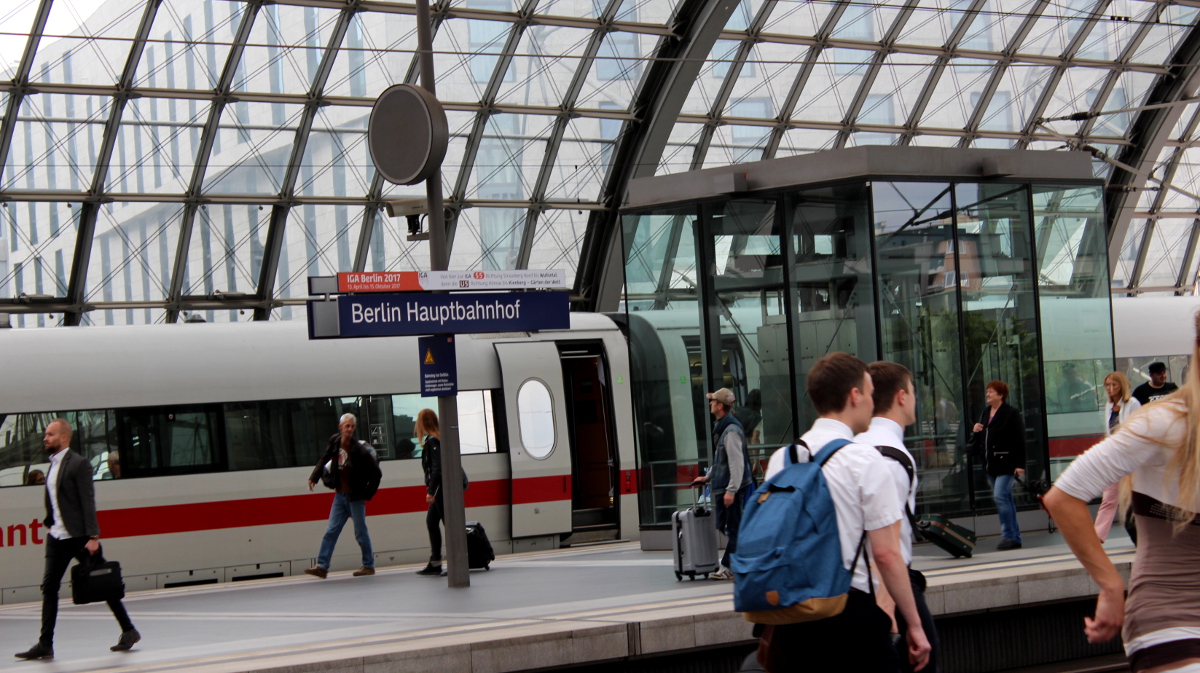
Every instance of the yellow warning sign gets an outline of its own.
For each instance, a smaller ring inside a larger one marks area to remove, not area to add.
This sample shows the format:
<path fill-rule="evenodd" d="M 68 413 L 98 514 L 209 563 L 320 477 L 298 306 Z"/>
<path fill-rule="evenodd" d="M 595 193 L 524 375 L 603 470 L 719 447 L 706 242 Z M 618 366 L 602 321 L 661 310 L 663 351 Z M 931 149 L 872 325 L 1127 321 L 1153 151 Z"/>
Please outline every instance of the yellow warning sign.
<path fill-rule="evenodd" d="M 431 349 L 427 349 L 427 353 L 424 360 L 423 364 L 427 365 L 431 365 L 435 364 Z"/>

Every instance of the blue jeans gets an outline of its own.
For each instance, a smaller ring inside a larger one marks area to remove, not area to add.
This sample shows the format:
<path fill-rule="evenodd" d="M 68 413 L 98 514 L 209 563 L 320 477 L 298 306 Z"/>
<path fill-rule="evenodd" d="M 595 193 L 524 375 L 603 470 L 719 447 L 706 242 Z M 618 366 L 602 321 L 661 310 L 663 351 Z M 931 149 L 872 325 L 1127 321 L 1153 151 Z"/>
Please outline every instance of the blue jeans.
<path fill-rule="evenodd" d="M 354 522 L 355 538 L 362 550 L 362 565 L 371 569 L 374 565 L 373 552 L 365 519 L 365 500 L 349 501 L 347 495 L 336 492 L 331 509 L 328 526 L 322 541 L 317 561 L 317 565 L 327 570 L 329 569 L 334 548 L 347 519 L 352 518 Z"/>
<path fill-rule="evenodd" d="M 1017 517 L 1017 513 L 1013 496 L 1013 488 L 1015 479 L 1013 475 L 1006 475 L 995 477 L 989 475 L 988 480 L 993 490 L 994 503 L 997 509 L 1001 525 L 1002 538 L 1020 543 L 1022 540 Z"/>

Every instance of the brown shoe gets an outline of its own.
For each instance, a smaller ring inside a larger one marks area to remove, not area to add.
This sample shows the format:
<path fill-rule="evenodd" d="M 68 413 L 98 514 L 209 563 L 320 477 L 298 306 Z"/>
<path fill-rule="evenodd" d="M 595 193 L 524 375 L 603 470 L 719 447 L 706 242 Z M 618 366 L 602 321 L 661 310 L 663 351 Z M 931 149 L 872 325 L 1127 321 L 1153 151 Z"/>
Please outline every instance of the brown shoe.
<path fill-rule="evenodd" d="M 304 570 L 305 573 L 323 579 L 327 578 L 327 570 L 319 565 Z"/>
<path fill-rule="evenodd" d="M 354 577 L 365 576 L 371 576 L 375 574 L 375 569 L 372 567 L 363 566 L 357 570 L 352 573 Z"/>

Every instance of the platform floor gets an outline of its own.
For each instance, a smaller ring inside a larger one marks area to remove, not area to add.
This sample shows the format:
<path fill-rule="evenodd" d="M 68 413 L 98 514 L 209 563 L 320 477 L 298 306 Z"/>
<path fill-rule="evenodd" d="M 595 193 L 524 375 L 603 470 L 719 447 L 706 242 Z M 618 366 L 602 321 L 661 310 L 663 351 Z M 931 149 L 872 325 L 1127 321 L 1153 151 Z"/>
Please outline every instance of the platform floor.
<path fill-rule="evenodd" d="M 643 552 L 633 542 L 500 557 L 489 571 L 472 571 L 470 589 L 447 589 L 446 579 L 417 576 L 418 565 L 381 568 L 374 577 L 355 578 L 348 573 L 333 573 L 325 580 L 305 576 L 134 593 L 125 602 L 144 640 L 128 653 L 109 653 L 120 632 L 105 605 L 74 606 L 66 600 L 60 610 L 53 662 L 23 662 L 10 657 L 35 643 L 39 628 L 40 602 L 0 607 L 0 669 L 40 672 L 275 671 L 505 671 L 586 662 L 738 642 L 749 637 L 749 625 L 732 613 L 731 582 L 674 580 L 670 552 Z M 1090 584 L 1058 535 L 1027 534 L 1025 549 L 995 553 L 997 539 L 982 540 L 973 559 L 955 560 L 926 545 L 919 546 L 914 564 L 930 576 L 930 606 L 937 615 L 1068 596 L 1062 592 L 1086 595 Z M 1128 538 L 1116 537 L 1107 543 L 1114 560 L 1127 565 L 1132 556 Z M 1048 581 L 1058 589 L 1021 598 L 1020 587 Z"/>

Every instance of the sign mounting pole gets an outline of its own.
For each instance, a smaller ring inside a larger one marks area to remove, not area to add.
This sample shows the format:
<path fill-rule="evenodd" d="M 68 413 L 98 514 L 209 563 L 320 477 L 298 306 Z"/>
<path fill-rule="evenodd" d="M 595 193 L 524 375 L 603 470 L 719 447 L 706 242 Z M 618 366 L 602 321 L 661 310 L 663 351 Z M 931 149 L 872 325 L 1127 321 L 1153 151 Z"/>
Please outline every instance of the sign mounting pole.
<path fill-rule="evenodd" d="M 464 495 L 462 485 L 462 470 L 459 440 L 457 398 L 453 396 L 438 397 L 439 418 L 441 438 L 442 488 L 448 587 L 461 588 L 470 586 L 467 549 Z M 440 165 L 426 179 L 431 270 L 444 271 L 448 269 L 447 233 L 445 229 L 441 174 Z M 429 0 L 416 0 L 416 16 L 421 86 L 430 94 L 436 97 Z"/>

